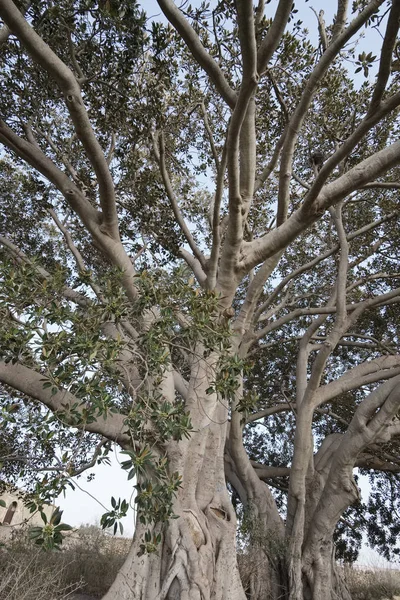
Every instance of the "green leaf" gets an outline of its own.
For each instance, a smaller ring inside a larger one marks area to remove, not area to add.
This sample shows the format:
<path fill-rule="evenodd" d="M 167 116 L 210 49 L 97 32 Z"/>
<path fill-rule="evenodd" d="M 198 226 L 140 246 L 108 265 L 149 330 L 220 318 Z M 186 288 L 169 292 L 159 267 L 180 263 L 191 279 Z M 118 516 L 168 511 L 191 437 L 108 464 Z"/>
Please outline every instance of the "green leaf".
<path fill-rule="evenodd" d="M 71 525 L 63 523 L 58 524 L 55 529 L 58 532 L 65 531 L 69 531 L 73 529 L 73 528 Z"/>

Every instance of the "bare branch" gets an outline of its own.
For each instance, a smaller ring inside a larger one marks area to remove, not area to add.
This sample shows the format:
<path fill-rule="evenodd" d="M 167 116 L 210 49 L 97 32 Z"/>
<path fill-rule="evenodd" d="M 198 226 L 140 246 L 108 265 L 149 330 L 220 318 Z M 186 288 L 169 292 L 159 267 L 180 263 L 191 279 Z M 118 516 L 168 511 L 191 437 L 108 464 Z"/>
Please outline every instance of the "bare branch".
<path fill-rule="evenodd" d="M 383 356 L 356 366 L 337 379 L 327 384 L 320 387 L 314 398 L 314 405 L 318 406 L 329 401 L 342 394 L 365 385 L 397 376 L 400 370 L 400 355 L 394 356 Z"/>
<path fill-rule="evenodd" d="M 348 0 L 338 0 L 338 3 L 336 19 L 332 29 L 332 33 L 330 43 L 334 42 L 342 33 L 345 27 L 348 7 Z"/>
<path fill-rule="evenodd" d="M 262 293 L 264 285 L 276 267 L 281 257 L 281 253 L 278 254 L 265 261 L 255 275 L 248 288 L 246 296 L 234 325 L 234 330 L 243 335 L 247 332 L 254 315 L 254 311 L 260 296 Z"/>
<path fill-rule="evenodd" d="M 325 315 L 336 313 L 336 307 L 329 304 L 325 306 L 305 308 L 298 308 L 276 320 L 270 323 L 262 329 L 256 332 L 252 336 L 253 342 L 260 339 L 270 332 L 295 319 L 302 316 Z M 387 293 L 370 298 L 360 302 L 346 305 L 346 313 L 352 313 L 349 317 L 349 327 L 355 323 L 355 322 L 364 311 L 375 306 L 381 306 L 388 305 L 392 303 L 396 303 L 400 301 L 400 288 L 397 288 Z"/>
<path fill-rule="evenodd" d="M 217 173 L 220 167 L 218 154 L 216 148 L 214 141 L 213 134 L 210 126 L 206 109 L 204 102 L 203 100 L 200 105 L 203 117 L 205 127 L 210 143 L 212 153 L 216 167 Z"/>
<path fill-rule="evenodd" d="M 294 240 L 298 235 L 319 218 L 326 209 L 343 199 L 354 191 L 361 188 L 372 180 L 382 175 L 400 162 L 400 141 L 395 143 L 367 158 L 334 181 L 323 187 L 312 207 L 306 203 L 293 213 L 289 219 L 279 227 L 249 243 L 244 242 L 242 250 L 244 255 L 244 260 L 239 266 L 242 272 L 246 273 L 267 258 L 278 252 Z"/>
<path fill-rule="evenodd" d="M 204 287 L 206 283 L 207 279 L 206 273 L 204 271 L 200 262 L 191 254 L 183 248 L 179 248 L 179 253 L 189 266 L 192 270 L 197 280 L 202 287 Z"/>
<path fill-rule="evenodd" d="M 211 253 L 208 265 L 208 280 L 207 284 L 209 289 L 215 289 L 217 279 L 218 263 L 220 255 L 221 235 L 220 211 L 224 186 L 224 180 L 227 163 L 227 147 L 225 143 L 223 151 L 221 162 L 218 169 L 215 195 L 212 210 L 212 244 Z"/>
<path fill-rule="evenodd" d="M 265 5 L 265 0 L 259 0 L 256 11 L 255 22 L 255 23 L 257 27 L 259 26 L 264 15 Z"/>
<path fill-rule="evenodd" d="M 294 152 L 300 130 L 318 85 L 327 70 L 342 48 L 377 10 L 384 0 L 372 0 L 367 6 L 350 24 L 336 40 L 331 43 L 323 54 L 307 81 L 301 98 L 290 120 L 289 124 L 291 135 L 287 136 L 282 150 L 279 183 L 277 222 L 278 227 L 286 220 L 289 202 L 290 190 L 290 182 L 292 171 L 292 164 Z"/>
<path fill-rule="evenodd" d="M 312 518 L 312 527 L 306 538 L 303 551 L 305 556 L 308 561 L 314 545 L 324 543 L 332 534 L 338 518 L 351 502 L 357 499 L 359 492 L 352 475 L 353 468 L 359 456 L 370 444 L 375 442 L 383 433 L 399 409 L 400 401 L 400 376 L 381 385 L 365 399 L 357 409 L 348 429 L 344 435 L 338 437 L 328 458 L 325 473 L 326 482 Z M 336 494 L 337 502 L 332 502 L 332 495 Z"/>
<path fill-rule="evenodd" d="M 11 29 L 6 25 L 4 25 L 4 26 L 0 28 L 0 45 L 6 42 L 12 33 Z M 29 2 L 26 2 L 22 3 L 21 8 L 21 12 L 24 16 L 31 4 L 30 0 Z"/>
<path fill-rule="evenodd" d="M 236 278 L 235 274 L 239 255 L 242 244 L 245 219 L 248 212 L 254 191 L 255 155 L 255 104 L 252 96 L 258 83 L 254 78 L 241 87 L 238 100 L 229 125 L 227 139 L 227 161 L 229 188 L 229 218 L 225 241 L 222 248 L 218 284 L 223 294 L 228 298 L 230 303 L 231 290 Z M 239 168 L 239 155 L 245 162 L 246 166 Z"/>
<path fill-rule="evenodd" d="M 340 328 L 345 320 L 347 315 L 346 306 L 347 275 L 349 263 L 349 246 L 343 225 L 342 216 L 342 205 L 338 204 L 335 208 L 331 208 L 331 213 L 336 229 L 338 235 L 340 250 L 340 255 L 336 286 L 337 288 L 337 311 L 336 322 Z"/>
<path fill-rule="evenodd" d="M 114 132 L 112 132 L 111 137 L 110 145 L 107 154 L 107 164 L 110 165 L 113 158 L 115 149 L 116 141 L 116 136 Z"/>
<path fill-rule="evenodd" d="M 349 436 L 356 431 L 364 446 L 365 447 L 373 442 L 381 443 L 389 440 L 391 436 L 391 430 L 392 420 L 397 413 L 400 407 L 400 375 L 399 375 L 386 382 L 381 385 L 365 399 L 357 409 L 347 433 Z M 398 430 L 397 425 L 392 431 L 397 434 Z"/>
<path fill-rule="evenodd" d="M 75 477 L 81 474 L 89 469 L 93 468 L 97 463 L 99 456 L 101 456 L 103 448 L 110 441 L 106 438 L 104 436 L 96 446 L 93 453 L 91 460 L 89 462 L 85 463 L 78 468 L 73 469 L 73 471 L 68 473 L 71 477 Z"/>
<path fill-rule="evenodd" d="M 323 52 L 325 52 L 328 46 L 328 39 L 326 31 L 326 27 L 324 19 L 324 12 L 322 9 L 318 14 L 312 6 L 311 9 L 317 17 L 320 42 L 322 49 Z"/>
<path fill-rule="evenodd" d="M 113 264 L 119 267 L 123 272 L 123 281 L 128 297 L 132 300 L 137 299 L 137 291 L 134 281 L 135 270 L 119 239 L 117 240 L 108 235 L 107 230 L 104 230 L 101 215 L 91 204 L 74 182 L 34 145 L 15 134 L 4 122 L 0 120 L 0 141 L 21 158 L 40 172 L 61 192 L 69 205 L 78 215 L 96 242 Z"/>
<path fill-rule="evenodd" d="M 328 358 L 337 345 L 343 334 L 348 328 L 346 304 L 346 286 L 348 266 L 348 244 L 342 220 L 341 205 L 330 211 L 338 235 L 340 250 L 340 255 L 336 285 L 328 304 L 332 305 L 336 301 L 337 310 L 334 324 L 332 329 L 323 344 L 320 348 L 312 365 L 310 377 L 307 384 L 307 369 L 310 339 L 314 335 L 325 320 L 325 316 L 318 317 L 307 330 L 305 335 L 300 343 L 297 365 L 297 373 L 298 385 L 297 404 L 310 402 L 319 386 Z"/>
<path fill-rule="evenodd" d="M 68 45 L 72 62 L 73 65 L 76 73 L 77 79 L 82 80 L 84 79 L 84 74 L 77 60 L 75 50 L 72 39 L 71 32 L 71 31 L 68 25 L 67 26 L 64 20 L 65 27 L 67 31 Z"/>
<path fill-rule="evenodd" d="M 376 181 L 378 182 L 372 182 L 367 184 L 360 189 L 372 189 L 376 188 L 385 189 L 400 189 L 400 183 L 396 182 L 380 182 Z"/>
<path fill-rule="evenodd" d="M 79 186 L 80 180 L 79 182 L 79 177 L 77 172 L 64 153 L 62 152 L 57 144 L 55 144 L 51 137 L 47 134 L 39 130 L 39 134 L 44 138 L 56 155 L 58 157 L 59 157 L 66 168 L 68 172 L 76 184 Z"/>
<path fill-rule="evenodd" d="M 264 168 L 260 175 L 256 178 L 254 190 L 256 193 L 262 186 L 271 174 L 275 168 L 278 162 L 280 154 L 282 148 L 287 134 L 289 130 L 286 126 L 285 128 L 276 144 L 271 158 L 269 162 Z"/>
<path fill-rule="evenodd" d="M 257 70 L 260 76 L 264 72 L 272 56 L 279 44 L 283 34 L 289 18 L 292 6 L 291 2 L 287 0 L 280 0 L 276 11 L 275 16 L 266 36 L 261 45 L 258 52 L 257 66 Z"/>
<path fill-rule="evenodd" d="M 263 418 L 276 414 L 283 412 L 287 412 L 293 410 L 293 405 L 286 403 L 279 403 L 274 406 L 261 410 L 255 413 L 249 415 L 246 419 L 246 424 L 249 423 L 254 422 Z"/>
<path fill-rule="evenodd" d="M 371 130 L 382 118 L 397 108 L 400 104 L 400 93 L 396 93 L 379 106 L 373 113 L 367 115 L 350 136 L 324 164 L 320 170 L 314 182 L 304 200 L 304 206 L 309 207 L 313 202 L 317 201 L 318 195 L 321 191 L 328 177 L 333 171 L 351 152 L 361 140 L 367 132 Z"/>
<path fill-rule="evenodd" d="M 75 184 L 35 145 L 23 139 L 16 134 L 8 127 L 4 121 L 0 121 L 0 141 L 41 173 L 59 189 L 71 207 L 80 217 L 89 230 L 93 231 L 95 225 L 98 230 L 98 213 Z"/>
<path fill-rule="evenodd" d="M 278 477 L 286 477 L 290 475 L 290 467 L 279 467 L 263 465 L 254 461 L 250 461 L 257 475 L 261 480 L 265 480 L 272 479 Z"/>
<path fill-rule="evenodd" d="M 253 3 L 251 0 L 237 0 L 236 4 L 237 12 L 237 20 L 243 68 L 243 82 L 256 77 L 257 71 L 257 55 L 254 18 Z"/>
<path fill-rule="evenodd" d="M 173 379 L 175 387 L 177 391 L 182 397 L 185 401 L 187 399 L 188 395 L 188 383 L 178 371 L 174 370 L 173 373 Z"/>
<path fill-rule="evenodd" d="M 281 107 L 284 117 L 284 121 L 287 122 L 289 121 L 289 111 L 278 85 L 270 69 L 267 69 L 266 71 L 268 79 L 269 79 L 271 83 L 275 93 L 275 95 Z"/>
<path fill-rule="evenodd" d="M 70 233 L 66 227 L 62 224 L 57 215 L 53 209 L 48 209 L 48 211 L 54 221 L 56 225 L 63 235 L 66 243 L 74 258 L 77 265 L 79 271 L 84 272 L 86 271 L 86 267 L 82 256 L 77 248 L 73 242 L 72 237 Z M 98 298 L 102 299 L 102 294 L 100 289 L 97 285 L 92 282 L 89 282 L 91 287 Z"/>
<path fill-rule="evenodd" d="M 378 456 L 376 456 L 367 452 L 363 452 L 361 456 L 359 456 L 354 465 L 356 467 L 375 470 L 383 472 L 400 473 L 400 464 L 394 462 L 390 462 L 382 459 Z"/>

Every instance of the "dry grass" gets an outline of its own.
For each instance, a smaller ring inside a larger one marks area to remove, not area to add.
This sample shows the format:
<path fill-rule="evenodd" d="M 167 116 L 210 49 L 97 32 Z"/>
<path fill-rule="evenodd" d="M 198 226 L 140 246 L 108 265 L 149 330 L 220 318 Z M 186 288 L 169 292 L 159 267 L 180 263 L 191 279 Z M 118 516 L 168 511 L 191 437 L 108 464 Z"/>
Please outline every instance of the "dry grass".
<path fill-rule="evenodd" d="M 123 563 L 129 548 L 130 541 L 111 537 L 95 526 L 80 528 L 65 545 L 62 551 L 44 552 L 36 548 L 28 541 L 26 533 L 20 532 L 6 548 L 0 548 L 0 600 L 72 600 L 71 596 L 76 590 L 100 599 L 106 593 Z M 374 569 L 362 570 L 345 566 L 345 575 L 353 600 L 376 600 L 391 599 L 400 595 L 400 571 L 385 569 Z M 240 570 L 246 589 L 250 590 L 261 586 L 264 592 L 258 597 L 268 599 L 268 583 L 259 574 L 265 570 L 265 562 L 259 553 L 255 555 L 239 554 Z"/>
<path fill-rule="evenodd" d="M 111 537 L 95 526 L 79 528 L 73 540 L 61 554 L 64 565 L 64 576 L 66 582 L 81 581 L 85 583 L 80 589 L 85 593 L 100 598 L 108 591 L 124 561 L 130 547 L 130 540 L 122 540 L 118 538 Z"/>
<path fill-rule="evenodd" d="M 77 582 L 73 585 L 65 585 L 63 570 L 43 562 L 43 553 L 33 549 L 28 555 L 23 555 L 12 552 L 2 551 L 0 557 L 0 600 L 63 600 L 68 598 L 79 586 Z"/>
<path fill-rule="evenodd" d="M 62 551 L 43 552 L 32 545 L 25 532 L 21 532 L 4 548 L 0 548 L 0 600 L 63 600 L 71 598 L 72 592 L 79 591 L 100 598 L 106 593 L 123 563 L 129 546 L 129 540 L 124 541 L 112 539 L 96 527 L 80 528 Z"/>
<path fill-rule="evenodd" d="M 353 600 L 376 600 L 391 599 L 400 594 L 400 571 L 392 569 L 371 569 L 365 570 L 345 567 L 345 572 L 346 578 Z"/>

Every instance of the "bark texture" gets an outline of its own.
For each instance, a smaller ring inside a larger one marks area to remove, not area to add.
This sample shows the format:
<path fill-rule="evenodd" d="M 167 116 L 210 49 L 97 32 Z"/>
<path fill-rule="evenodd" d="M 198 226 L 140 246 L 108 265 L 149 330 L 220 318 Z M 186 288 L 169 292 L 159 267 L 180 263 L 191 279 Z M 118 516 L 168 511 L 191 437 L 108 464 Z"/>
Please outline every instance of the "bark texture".
<path fill-rule="evenodd" d="M 156 553 L 139 556 L 140 540 L 146 527 L 139 523 L 129 555 L 115 582 L 104 600 L 132 600 L 138 598 L 145 600 L 245 600 L 237 565 L 236 552 L 236 516 L 226 487 L 224 469 L 224 451 L 227 410 L 219 403 L 213 413 L 213 422 L 198 410 L 199 421 L 207 420 L 207 424 L 193 434 L 190 440 L 178 443 L 171 443 L 167 449 L 170 468 L 183 474 L 182 487 L 175 501 L 174 511 L 177 518 L 171 520 L 163 533 L 162 543 Z M 204 410 L 210 408 L 205 401 Z"/>

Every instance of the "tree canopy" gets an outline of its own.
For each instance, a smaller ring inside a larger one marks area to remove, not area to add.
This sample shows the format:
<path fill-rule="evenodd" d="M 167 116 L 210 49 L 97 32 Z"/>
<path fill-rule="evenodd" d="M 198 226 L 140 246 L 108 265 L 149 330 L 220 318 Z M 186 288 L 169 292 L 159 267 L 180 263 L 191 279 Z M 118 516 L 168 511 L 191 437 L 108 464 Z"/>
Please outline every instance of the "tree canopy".
<path fill-rule="evenodd" d="M 171 0 L 157 0 L 164 17 L 145 15 L 146 6 L 130 0 L 1 0 L 0 193 L 0 344 L 1 458 L 3 484 L 26 478 L 33 508 L 71 484 L 71 478 L 105 461 L 114 443 L 126 453 L 122 467 L 136 489 L 137 525 L 129 557 L 106 599 L 235 600 L 287 597 L 291 600 L 351 598 L 332 557 L 355 561 L 364 531 L 370 543 L 391 560 L 400 553 L 395 541 L 400 529 L 399 447 L 400 375 L 399 332 L 399 41 L 400 1 L 339 0 L 329 21 L 317 2 L 226 0 L 179 5 Z M 257 557 L 254 570 L 239 577 L 235 544 L 239 520 L 241 551 Z M 102 525 L 116 527 L 129 505 L 115 493 Z M 360 474 L 369 478 L 372 494 L 361 502 L 357 481 Z M 313 32 L 304 27 L 303 12 L 313 10 Z"/>

